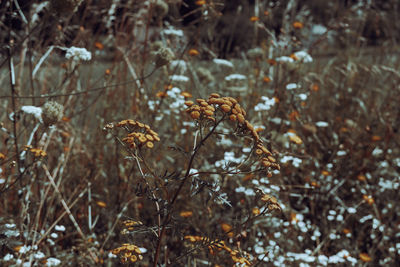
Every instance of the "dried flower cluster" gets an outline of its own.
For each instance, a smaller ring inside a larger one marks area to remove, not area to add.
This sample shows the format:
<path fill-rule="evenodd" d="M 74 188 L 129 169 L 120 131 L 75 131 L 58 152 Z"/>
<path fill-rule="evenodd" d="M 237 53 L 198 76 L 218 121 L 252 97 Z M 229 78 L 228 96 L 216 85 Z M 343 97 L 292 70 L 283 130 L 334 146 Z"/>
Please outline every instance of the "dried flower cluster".
<path fill-rule="evenodd" d="M 133 231 L 134 229 L 134 227 L 143 225 L 143 223 L 139 221 L 127 220 L 126 219 L 123 223 L 128 231 Z"/>
<path fill-rule="evenodd" d="M 250 135 L 254 141 L 255 145 L 255 152 L 258 157 L 259 155 L 261 167 L 280 170 L 280 167 L 270 151 L 263 145 L 263 141 L 261 140 L 257 131 L 253 125 L 246 119 L 246 112 L 240 105 L 236 99 L 232 97 L 222 97 L 216 93 L 212 93 L 207 100 L 203 99 L 196 99 L 197 105 L 192 101 L 186 101 L 185 105 L 189 107 L 185 111 L 190 115 L 192 119 L 200 121 L 207 120 L 214 122 L 216 121 L 216 111 L 221 111 L 223 115 L 231 121 L 236 122 L 239 130 Z"/>
<path fill-rule="evenodd" d="M 127 136 L 121 140 L 128 145 L 132 149 L 144 147 L 150 148 L 154 148 L 154 141 L 161 141 L 157 133 L 151 129 L 149 125 L 130 119 L 126 119 L 128 120 L 123 120 L 119 122 L 114 126 L 119 127 L 123 127 L 129 132 Z M 108 124 L 105 128 L 113 128 L 113 125 Z"/>
<path fill-rule="evenodd" d="M 31 152 L 34 156 L 36 158 L 42 158 L 46 156 L 48 154 L 45 151 L 39 148 L 34 148 L 31 146 L 25 146 L 24 150 L 27 151 Z"/>
<path fill-rule="evenodd" d="M 251 262 L 249 260 L 242 256 L 240 256 L 240 252 L 237 250 L 233 250 L 229 247 L 227 246 L 223 240 L 217 240 L 211 241 L 208 237 L 196 236 L 188 235 L 183 238 L 193 243 L 197 242 L 208 243 L 210 244 L 206 247 L 208 247 L 210 254 L 214 254 L 223 250 L 224 250 L 229 253 L 232 259 L 235 263 L 244 264 L 240 266 L 251 266 Z"/>
<path fill-rule="evenodd" d="M 112 250 L 112 253 L 119 256 L 122 262 L 123 263 L 127 263 L 128 261 L 133 262 L 144 259 L 142 258 L 144 257 L 140 254 L 142 253 L 139 247 L 135 245 L 127 243 L 124 243 L 123 245 L 119 247 Z"/>
<path fill-rule="evenodd" d="M 262 201 L 265 202 L 268 209 L 269 210 L 271 211 L 276 210 L 281 211 L 281 207 L 278 202 L 276 198 L 267 194 L 264 194 L 261 198 Z"/>

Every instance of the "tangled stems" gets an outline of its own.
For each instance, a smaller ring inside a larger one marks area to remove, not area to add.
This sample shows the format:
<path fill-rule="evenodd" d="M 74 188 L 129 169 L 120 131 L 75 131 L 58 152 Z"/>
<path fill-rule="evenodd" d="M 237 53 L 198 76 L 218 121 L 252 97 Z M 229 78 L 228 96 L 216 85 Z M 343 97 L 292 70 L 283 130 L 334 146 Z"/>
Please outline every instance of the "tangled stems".
<path fill-rule="evenodd" d="M 175 202 L 187 180 L 190 176 L 190 171 L 195 157 L 200 148 L 205 142 L 215 131 L 215 130 L 220 123 L 224 120 L 226 115 L 224 114 L 220 120 L 215 123 L 213 127 L 207 135 L 202 139 L 200 141 L 193 149 L 185 175 L 173 197 L 170 203 L 170 207 L 171 207 L 168 213 L 163 222 L 161 232 L 159 235 L 157 244 L 156 253 L 155 253 L 153 266 L 156 267 L 157 265 L 160 253 L 162 240 L 165 233 L 167 227 L 166 227 L 168 223 L 171 218 L 171 216 L 173 209 L 173 205 Z"/>

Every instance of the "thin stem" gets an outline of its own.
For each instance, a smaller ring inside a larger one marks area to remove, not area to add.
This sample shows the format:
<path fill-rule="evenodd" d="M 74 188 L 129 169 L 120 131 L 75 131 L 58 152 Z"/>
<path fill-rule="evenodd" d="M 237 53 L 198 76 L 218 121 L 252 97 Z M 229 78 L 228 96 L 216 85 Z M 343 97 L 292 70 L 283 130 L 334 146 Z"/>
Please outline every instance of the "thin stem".
<path fill-rule="evenodd" d="M 215 131 L 215 130 L 220 123 L 225 119 L 225 113 L 224 115 L 213 127 L 210 131 L 194 148 L 191 156 L 189 162 L 185 175 L 181 182 L 170 203 L 169 202 L 170 209 L 168 213 L 163 222 L 162 229 L 158 239 L 156 251 L 154 258 L 154 260 L 153 267 L 156 267 L 157 265 L 160 253 L 163 236 L 165 235 L 166 227 L 169 220 L 170 220 L 173 209 L 173 204 L 174 204 L 182 189 L 187 180 L 190 176 L 190 171 L 192 167 L 194 160 L 195 157 L 200 148 L 205 142 Z"/>

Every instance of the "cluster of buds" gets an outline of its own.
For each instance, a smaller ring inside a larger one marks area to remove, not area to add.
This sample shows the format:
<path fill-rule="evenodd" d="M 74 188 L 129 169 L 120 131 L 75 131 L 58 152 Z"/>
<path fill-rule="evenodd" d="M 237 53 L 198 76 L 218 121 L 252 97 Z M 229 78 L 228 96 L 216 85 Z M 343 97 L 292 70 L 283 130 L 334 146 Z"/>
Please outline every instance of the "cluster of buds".
<path fill-rule="evenodd" d="M 149 125 L 130 119 L 126 119 L 128 120 L 123 120 L 119 122 L 114 126 L 118 127 L 122 127 L 129 131 L 127 136 L 122 139 L 123 142 L 127 144 L 130 148 L 134 149 L 139 147 L 139 148 L 143 147 L 152 148 L 154 147 L 154 141 L 161 141 L 157 133 L 151 129 Z M 108 125 L 106 128 L 113 128 Z"/>
<path fill-rule="evenodd" d="M 135 262 L 143 259 L 143 256 L 140 254 L 142 253 L 139 247 L 135 245 L 127 243 L 126 243 L 121 246 L 112 250 L 111 252 L 115 255 L 119 256 L 123 264 L 129 261 L 131 262 Z"/>
<path fill-rule="evenodd" d="M 232 97 L 222 97 L 216 93 L 212 93 L 207 100 L 203 99 L 196 99 L 197 105 L 192 101 L 186 101 L 185 105 L 189 107 L 185 110 L 191 117 L 191 118 L 199 121 L 204 120 L 216 121 L 216 117 L 215 112 L 219 110 L 228 117 L 230 121 L 237 123 L 240 129 L 244 132 L 248 132 L 256 145 L 256 153 L 260 158 L 261 165 L 266 168 L 276 169 L 280 169 L 279 165 L 276 161 L 272 154 L 263 144 L 256 129 L 246 118 L 246 112 L 240 105 L 236 99 Z"/>
<path fill-rule="evenodd" d="M 215 240 L 211 242 L 210 238 L 199 236 L 186 235 L 184 238 L 189 241 L 193 243 L 197 242 L 208 243 L 209 243 L 208 248 L 210 252 L 210 254 L 214 255 L 215 253 L 223 250 L 230 254 L 231 258 L 236 263 L 244 264 L 240 266 L 251 266 L 251 262 L 247 259 L 244 257 L 240 256 L 240 254 L 238 250 L 233 250 L 229 247 L 227 246 L 223 240 Z"/>

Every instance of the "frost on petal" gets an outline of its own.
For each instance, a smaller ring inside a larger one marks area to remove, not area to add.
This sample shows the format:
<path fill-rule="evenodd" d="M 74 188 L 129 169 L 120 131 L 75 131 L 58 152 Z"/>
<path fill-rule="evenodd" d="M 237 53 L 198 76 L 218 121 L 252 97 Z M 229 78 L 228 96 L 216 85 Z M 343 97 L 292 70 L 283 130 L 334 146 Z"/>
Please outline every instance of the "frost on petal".
<path fill-rule="evenodd" d="M 88 51 L 84 48 L 80 48 L 72 46 L 66 50 L 66 55 L 64 56 L 68 59 L 72 59 L 71 58 L 75 61 L 83 60 L 87 61 L 91 60 L 92 54 L 91 56 L 91 52 Z"/>

